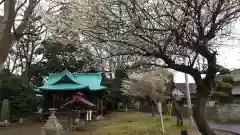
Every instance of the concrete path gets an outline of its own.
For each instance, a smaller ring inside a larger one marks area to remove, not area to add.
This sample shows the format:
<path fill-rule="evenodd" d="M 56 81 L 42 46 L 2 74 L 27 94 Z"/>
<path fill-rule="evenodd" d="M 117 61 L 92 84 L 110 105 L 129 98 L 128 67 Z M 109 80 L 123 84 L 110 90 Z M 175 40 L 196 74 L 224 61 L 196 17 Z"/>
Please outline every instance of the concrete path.
<path fill-rule="evenodd" d="M 217 129 L 227 131 L 238 134 L 240 135 L 240 124 L 210 124 L 210 127 L 214 128 L 212 129 Z"/>
<path fill-rule="evenodd" d="M 213 123 L 210 121 L 208 122 L 211 124 L 209 124 L 211 128 L 215 129 L 216 130 L 228 131 L 229 132 L 237 134 L 235 135 L 240 135 L 240 123 L 238 124 L 229 124 L 231 123 L 227 124 L 223 124 Z M 175 120 L 178 119 L 174 116 L 171 117 Z M 188 120 L 185 120 L 185 122 L 188 122 Z"/>

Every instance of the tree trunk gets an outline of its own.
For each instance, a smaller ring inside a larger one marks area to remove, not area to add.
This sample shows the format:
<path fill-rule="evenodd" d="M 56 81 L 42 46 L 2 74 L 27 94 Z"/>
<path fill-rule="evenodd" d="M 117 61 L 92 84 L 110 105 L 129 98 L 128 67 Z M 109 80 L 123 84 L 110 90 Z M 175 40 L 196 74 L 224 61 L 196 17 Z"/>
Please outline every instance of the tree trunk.
<path fill-rule="evenodd" d="M 202 91 L 201 93 L 199 89 L 197 93 L 196 103 L 193 109 L 194 113 L 194 118 L 196 123 L 199 130 L 202 134 L 203 135 L 216 135 L 215 133 L 208 124 L 206 118 L 206 105 L 208 101 L 208 96 L 202 94 Z"/>
<path fill-rule="evenodd" d="M 27 62 L 26 61 L 26 65 L 24 73 L 25 80 L 28 84 L 30 79 L 29 73 L 30 75 L 29 71 L 30 72 L 31 63 Z"/>
<path fill-rule="evenodd" d="M 4 63 L 0 63 L 0 73 L 3 71 L 4 67 Z"/>
<path fill-rule="evenodd" d="M 12 33 L 11 35 L 11 30 L 14 23 L 14 17 L 15 1 L 7 0 L 4 3 L 4 22 L 9 22 L 4 24 L 1 23 L 0 26 L 0 31 L 2 34 L 0 36 L 0 65 L 3 65 L 5 61 L 12 46 L 13 38 Z"/>
<path fill-rule="evenodd" d="M 3 69 L 4 65 L 4 63 L 12 46 L 11 47 L 12 41 L 13 40 L 9 37 L 4 37 L 8 39 L 1 39 L 2 41 L 0 43 L 1 43 L 0 46 L 0 71 Z"/>
<path fill-rule="evenodd" d="M 154 104 L 155 103 L 151 102 L 151 105 L 152 117 L 156 116 L 155 115 Z"/>
<path fill-rule="evenodd" d="M 128 107 L 126 102 L 125 105 L 125 112 L 128 112 Z"/>
<path fill-rule="evenodd" d="M 177 119 L 177 126 L 183 126 L 183 118 L 179 108 L 178 104 L 176 100 L 176 95 L 174 95 L 173 98 L 173 103 L 174 109 L 176 113 Z"/>

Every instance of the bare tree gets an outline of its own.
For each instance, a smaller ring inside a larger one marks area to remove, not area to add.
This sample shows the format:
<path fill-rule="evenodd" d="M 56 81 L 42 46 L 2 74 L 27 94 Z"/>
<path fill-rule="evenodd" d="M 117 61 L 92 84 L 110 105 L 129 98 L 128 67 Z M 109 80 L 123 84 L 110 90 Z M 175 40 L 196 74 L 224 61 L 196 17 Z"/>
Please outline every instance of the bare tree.
<path fill-rule="evenodd" d="M 155 71 L 146 72 L 142 73 L 141 74 L 137 73 L 130 74 L 129 79 L 125 81 L 124 86 L 124 87 L 130 95 L 144 97 L 148 96 L 156 103 L 159 101 L 165 101 L 166 96 L 169 96 L 169 92 L 171 94 L 173 80 L 173 76 L 171 72 L 170 72 L 166 69 L 159 69 Z"/>
<path fill-rule="evenodd" d="M 215 87 L 215 77 L 217 72 L 221 72 L 222 67 L 216 63 L 216 57 L 217 53 L 216 49 L 219 45 L 216 39 L 229 36 L 231 29 L 231 25 L 235 20 L 239 18 L 240 12 L 240 0 L 213 0 L 209 1 L 205 0 L 155 0 L 151 1 L 145 0 L 106 0 L 104 1 L 91 1 L 89 5 L 89 10 L 86 11 L 82 23 L 82 29 L 84 36 L 90 36 L 99 40 L 99 42 L 106 42 L 118 49 L 112 55 L 138 56 L 150 58 L 156 58 L 159 62 L 150 63 L 150 62 L 140 64 L 143 65 L 152 65 L 161 67 L 174 69 L 174 70 L 189 74 L 193 77 L 197 86 L 197 100 L 193 110 L 196 123 L 200 132 L 205 135 L 213 135 L 215 134 L 206 122 L 206 105 L 210 93 Z M 197 68 L 197 59 L 204 59 L 204 68 Z M 204 73 L 205 77 L 201 76 Z"/>
<path fill-rule="evenodd" d="M 42 20 L 38 20 L 34 21 L 31 20 L 30 22 L 23 32 L 24 32 L 24 34 L 21 38 L 14 42 L 7 58 L 5 64 L 5 68 L 10 69 L 8 70 L 12 73 L 24 74 L 24 75 L 28 81 L 28 75 L 30 68 L 31 65 L 38 60 L 42 59 L 38 51 L 42 41 L 45 37 L 45 31 L 46 29 Z"/>
<path fill-rule="evenodd" d="M 171 95 L 172 91 L 174 82 L 173 81 L 173 77 L 172 73 L 165 69 L 160 69 L 158 70 L 153 72 L 149 72 L 142 74 L 133 74 L 129 76 L 129 80 L 126 80 L 124 84 L 123 85 L 123 89 L 127 95 L 145 98 L 148 97 L 151 101 L 152 102 L 156 104 L 160 115 L 161 121 L 163 121 L 162 117 L 162 102 L 163 104 L 166 100 L 171 98 L 172 94 Z M 162 123 L 162 128 L 163 127 L 163 122 Z M 163 133 L 164 132 L 164 128 L 161 129 L 163 129 Z M 153 114 L 153 109 L 152 112 Z"/>
<path fill-rule="evenodd" d="M 28 34 L 23 36 L 20 40 L 16 42 L 16 45 L 15 45 L 18 52 L 19 60 L 19 65 L 22 70 L 21 74 L 22 73 L 24 73 L 24 75 L 27 81 L 29 78 L 29 74 L 31 66 L 34 63 L 40 59 L 37 57 L 41 57 L 38 51 L 39 48 L 44 37 L 44 34 L 43 34 L 45 31 L 44 24 L 40 21 L 35 21 L 37 22 L 33 22 L 30 24 L 28 26 L 25 30 L 26 33 L 30 33 Z"/>
<path fill-rule="evenodd" d="M 171 98 L 172 95 L 171 95 L 174 82 L 173 81 L 173 77 L 172 73 L 165 69 L 159 69 L 155 71 L 153 71 L 140 73 L 136 73 L 130 74 L 129 79 L 124 81 L 123 85 L 123 89 L 128 95 L 145 98 L 148 97 L 154 104 L 158 104 L 158 102 L 162 103 L 166 101 L 167 99 Z"/>
<path fill-rule="evenodd" d="M 4 16 L 1 22 L 1 34 L 2 32 L 0 43 L 0 62 L 1 68 L 2 68 L 5 61 L 12 46 L 13 42 L 21 38 L 24 34 L 23 32 L 24 30 L 28 25 L 31 19 L 32 20 L 39 19 L 39 17 L 33 16 L 32 15 L 34 9 L 39 2 L 39 0 L 28 0 L 20 1 L 22 0 L 17 1 L 13 0 L 2 0 L 0 4 L 2 5 L 4 2 Z M 23 13 L 23 17 L 21 20 L 20 18 L 20 23 L 19 23 L 16 28 L 15 25 L 17 21 L 18 23 L 17 18 L 20 13 L 21 15 L 21 11 L 24 10 Z"/>
<path fill-rule="evenodd" d="M 107 45 L 107 43 L 99 43 L 95 38 L 89 37 L 84 37 L 81 33 L 81 15 L 81 10 L 85 3 L 81 1 L 76 1 L 72 0 L 74 1 L 61 2 L 57 1 L 51 2 L 55 5 L 61 5 L 59 9 L 59 12 L 53 14 L 47 15 L 49 16 L 45 19 L 48 29 L 47 28 L 48 33 L 51 33 L 51 40 L 62 43 L 65 45 L 71 43 L 78 47 L 78 49 L 85 49 L 83 48 L 90 50 L 91 54 L 94 59 L 89 65 L 96 68 L 100 69 L 101 71 L 112 79 L 114 78 L 114 74 L 115 70 L 124 67 L 126 67 L 125 62 L 129 60 L 127 56 L 121 56 L 111 57 L 111 53 L 117 48 L 112 46 Z"/>

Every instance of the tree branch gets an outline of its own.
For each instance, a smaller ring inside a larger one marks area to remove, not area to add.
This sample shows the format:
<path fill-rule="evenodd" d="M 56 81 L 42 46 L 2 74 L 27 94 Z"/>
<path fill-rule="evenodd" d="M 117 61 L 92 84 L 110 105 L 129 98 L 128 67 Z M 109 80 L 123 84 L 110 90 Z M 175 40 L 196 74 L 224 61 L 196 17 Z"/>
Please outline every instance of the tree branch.
<path fill-rule="evenodd" d="M 21 38 L 22 34 L 22 33 L 24 30 L 28 25 L 30 20 L 30 16 L 32 15 L 33 11 L 36 6 L 38 2 L 37 0 L 29 0 L 29 4 L 27 8 L 24 12 L 23 20 L 22 21 L 19 25 L 15 30 L 14 32 L 15 34 L 15 38 L 17 39 Z"/>
<path fill-rule="evenodd" d="M 163 65 L 155 63 L 139 62 L 137 63 L 136 63 L 131 66 L 127 66 L 126 69 L 133 69 L 138 68 L 144 66 L 152 66 L 164 68 L 170 68 L 166 65 Z"/>
<path fill-rule="evenodd" d="M 1 0 L 0 3 L 0 5 L 4 3 L 5 1 L 6 0 Z"/>
<path fill-rule="evenodd" d="M 14 14 L 14 18 L 16 18 L 16 16 L 19 10 L 26 4 L 27 0 L 23 0 L 25 1 L 21 3 L 16 9 Z"/>

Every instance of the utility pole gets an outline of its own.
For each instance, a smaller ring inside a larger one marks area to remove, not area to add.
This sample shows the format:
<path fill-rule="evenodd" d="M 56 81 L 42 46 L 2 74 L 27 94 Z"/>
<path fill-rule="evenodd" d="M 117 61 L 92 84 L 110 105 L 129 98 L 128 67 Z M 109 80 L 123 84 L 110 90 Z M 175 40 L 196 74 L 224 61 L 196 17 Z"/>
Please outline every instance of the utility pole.
<path fill-rule="evenodd" d="M 189 125 L 192 126 L 193 124 L 192 108 L 191 99 L 189 87 L 188 74 L 185 73 L 185 80 L 186 88 L 187 100 L 188 106 L 189 120 Z M 185 62 L 187 65 L 187 61 L 185 58 Z"/>

